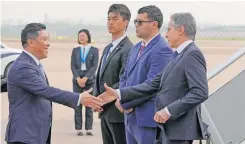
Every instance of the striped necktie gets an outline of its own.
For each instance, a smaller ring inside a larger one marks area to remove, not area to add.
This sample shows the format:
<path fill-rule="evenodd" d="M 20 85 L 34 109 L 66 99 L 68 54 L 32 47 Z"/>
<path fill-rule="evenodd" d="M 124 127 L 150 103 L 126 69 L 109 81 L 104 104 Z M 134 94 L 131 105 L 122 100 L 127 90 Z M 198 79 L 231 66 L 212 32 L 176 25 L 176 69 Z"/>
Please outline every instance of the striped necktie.
<path fill-rule="evenodd" d="M 143 51 L 146 46 L 141 45 L 139 51 L 139 52 L 137 56 L 137 61 L 139 59 L 142 54 Z"/>
<path fill-rule="evenodd" d="M 41 63 L 39 63 L 39 67 L 43 75 L 43 76 L 45 79 L 47 81 L 44 69 Z"/>

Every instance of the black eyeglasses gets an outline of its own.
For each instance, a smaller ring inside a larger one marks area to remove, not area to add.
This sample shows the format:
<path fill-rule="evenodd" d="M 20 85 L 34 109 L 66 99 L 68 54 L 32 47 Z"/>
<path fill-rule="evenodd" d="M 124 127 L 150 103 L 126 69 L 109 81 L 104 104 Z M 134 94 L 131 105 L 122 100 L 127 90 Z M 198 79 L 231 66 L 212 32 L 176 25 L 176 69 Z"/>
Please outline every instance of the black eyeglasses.
<path fill-rule="evenodd" d="M 152 22 L 154 21 L 147 21 L 139 20 L 135 19 L 134 22 L 134 24 L 139 26 L 143 24 L 144 23 L 146 23 L 149 22 L 147 23 Z"/>

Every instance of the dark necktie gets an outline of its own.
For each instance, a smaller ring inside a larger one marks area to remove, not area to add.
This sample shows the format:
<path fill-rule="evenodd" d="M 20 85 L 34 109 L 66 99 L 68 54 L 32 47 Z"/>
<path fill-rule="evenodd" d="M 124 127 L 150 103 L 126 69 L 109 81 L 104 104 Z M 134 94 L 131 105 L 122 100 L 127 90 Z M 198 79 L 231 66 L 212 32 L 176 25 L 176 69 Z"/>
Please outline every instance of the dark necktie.
<path fill-rule="evenodd" d="M 176 50 L 173 54 L 173 58 L 175 58 L 178 54 L 178 52 Z"/>
<path fill-rule="evenodd" d="M 109 55 L 110 50 L 113 45 L 111 42 L 109 45 L 108 45 L 103 57 L 101 66 L 100 71 L 100 76 L 102 72 L 102 71 L 104 68 L 106 64 L 108 55 Z"/>
<path fill-rule="evenodd" d="M 142 54 L 143 51 L 146 46 L 141 45 L 139 51 L 139 52 L 137 56 L 137 61 L 139 59 Z"/>

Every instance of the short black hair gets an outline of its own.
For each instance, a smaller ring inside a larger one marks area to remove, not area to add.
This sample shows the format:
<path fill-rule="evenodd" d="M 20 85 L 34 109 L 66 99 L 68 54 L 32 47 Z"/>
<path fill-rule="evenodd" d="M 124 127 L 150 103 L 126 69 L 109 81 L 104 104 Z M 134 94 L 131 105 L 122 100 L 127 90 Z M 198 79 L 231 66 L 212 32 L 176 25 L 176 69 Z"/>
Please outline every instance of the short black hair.
<path fill-rule="evenodd" d="M 23 47 L 25 47 L 28 42 L 28 39 L 35 39 L 39 34 L 38 32 L 42 30 L 46 30 L 46 26 L 44 24 L 40 23 L 29 23 L 29 25 L 28 23 L 22 31 L 21 34 L 21 42 Z"/>
<path fill-rule="evenodd" d="M 91 36 L 89 30 L 85 29 L 83 29 L 79 31 L 78 34 L 78 35 L 82 32 L 83 32 L 87 35 L 88 39 L 88 43 L 91 43 Z M 81 44 L 79 40 L 79 35 L 78 38 L 78 44 Z"/>
<path fill-rule="evenodd" d="M 121 17 L 122 15 L 123 20 L 127 20 L 130 21 L 131 17 L 131 13 L 127 6 L 123 4 L 114 4 L 110 6 L 108 12 L 108 16 L 110 12 L 115 12 L 120 14 Z"/>
<path fill-rule="evenodd" d="M 157 7 L 153 5 L 148 5 L 150 6 L 145 6 L 141 8 L 138 10 L 138 14 L 140 14 L 147 13 L 148 19 L 152 20 L 153 21 L 157 21 L 158 23 L 158 28 L 160 29 L 162 25 L 163 21 L 163 15 L 160 9 Z"/>

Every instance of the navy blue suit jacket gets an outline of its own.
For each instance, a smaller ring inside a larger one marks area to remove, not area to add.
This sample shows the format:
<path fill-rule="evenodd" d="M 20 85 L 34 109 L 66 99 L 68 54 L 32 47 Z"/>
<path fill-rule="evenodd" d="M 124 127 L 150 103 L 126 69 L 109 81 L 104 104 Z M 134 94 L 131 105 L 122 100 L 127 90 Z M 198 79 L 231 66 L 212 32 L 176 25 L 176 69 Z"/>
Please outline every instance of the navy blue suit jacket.
<path fill-rule="evenodd" d="M 33 58 L 24 52 L 15 60 L 9 72 L 8 79 L 8 84 L 9 114 L 9 118 L 7 127 L 5 140 L 8 142 L 19 142 L 35 144 L 46 144 L 49 134 L 51 128 L 52 118 L 52 103 L 50 102 L 55 102 L 74 108 L 76 107 L 79 98 L 79 94 L 61 90 L 48 85 L 47 77 L 43 74 L 40 68 L 33 59 Z"/>
<path fill-rule="evenodd" d="M 131 51 L 128 58 L 127 65 L 125 69 L 124 76 L 121 78 L 120 83 L 120 88 L 132 86 L 142 83 L 146 81 L 150 81 L 159 73 L 164 69 L 171 59 L 172 57 L 172 50 L 168 45 L 164 39 L 159 33 L 155 38 L 153 38 L 150 42 L 144 49 L 142 52 L 141 56 L 137 59 L 141 44 L 141 42 L 135 45 L 135 46 Z M 133 113 L 135 113 L 137 124 L 141 126 L 156 127 L 156 123 L 153 119 L 155 111 L 155 98 L 156 94 L 152 94 L 155 96 L 153 97 L 148 97 L 140 98 L 130 102 L 126 103 L 122 103 L 122 107 L 125 109 L 135 108 L 134 109 Z M 126 114 L 125 120 L 127 123 L 127 115 L 129 114 Z"/>

